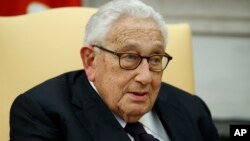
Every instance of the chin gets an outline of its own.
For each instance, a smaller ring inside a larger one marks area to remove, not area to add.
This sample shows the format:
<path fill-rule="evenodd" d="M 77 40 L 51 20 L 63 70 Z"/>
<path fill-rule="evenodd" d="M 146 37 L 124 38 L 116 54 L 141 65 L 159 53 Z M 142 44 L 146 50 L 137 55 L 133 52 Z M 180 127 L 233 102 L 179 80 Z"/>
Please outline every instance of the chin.
<path fill-rule="evenodd" d="M 115 111 L 117 111 L 114 113 L 117 113 L 121 118 L 127 122 L 137 122 L 141 117 L 152 109 L 152 105 L 150 103 L 146 102 L 144 103 L 127 103 L 124 107 L 119 105 Z"/>
<path fill-rule="evenodd" d="M 138 122 L 140 118 L 135 118 L 131 117 L 125 120 L 125 121 L 129 123 L 133 123 Z"/>
<path fill-rule="evenodd" d="M 142 109 L 138 108 L 136 109 L 131 109 L 131 111 L 128 111 L 124 113 L 122 117 L 123 117 L 123 118 L 126 122 L 130 122 L 131 123 L 136 122 L 145 114 L 151 110 L 150 108 L 144 108 Z"/>

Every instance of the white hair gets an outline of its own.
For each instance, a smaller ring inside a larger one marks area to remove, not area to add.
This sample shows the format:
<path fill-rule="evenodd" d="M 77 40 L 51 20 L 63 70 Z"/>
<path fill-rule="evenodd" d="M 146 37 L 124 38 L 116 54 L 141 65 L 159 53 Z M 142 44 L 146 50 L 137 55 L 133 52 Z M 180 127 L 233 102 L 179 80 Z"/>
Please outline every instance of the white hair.
<path fill-rule="evenodd" d="M 99 8 L 99 10 L 92 16 L 87 24 L 86 29 L 85 37 L 84 40 L 85 44 L 92 44 L 104 41 L 107 34 L 111 29 L 114 22 L 120 17 L 124 15 L 127 16 L 138 18 L 151 18 L 157 25 L 161 31 L 164 38 L 164 49 L 166 45 L 167 35 L 167 31 L 165 25 L 165 23 L 161 15 L 155 11 L 154 10 L 153 8 L 145 4 L 139 0 L 113 0 Z"/>

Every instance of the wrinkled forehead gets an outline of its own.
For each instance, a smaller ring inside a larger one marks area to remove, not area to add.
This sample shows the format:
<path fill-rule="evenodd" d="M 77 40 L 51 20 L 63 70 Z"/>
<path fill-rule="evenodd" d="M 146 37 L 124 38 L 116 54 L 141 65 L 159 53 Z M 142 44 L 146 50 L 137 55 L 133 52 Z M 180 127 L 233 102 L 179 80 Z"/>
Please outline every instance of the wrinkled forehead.
<path fill-rule="evenodd" d="M 161 31 L 159 27 L 152 19 L 148 18 L 142 18 L 124 17 L 120 17 L 119 19 L 115 21 L 111 29 L 108 33 L 105 40 L 106 40 L 108 44 L 110 44 L 114 45 L 118 47 L 123 47 L 127 46 L 132 43 L 135 45 L 140 46 L 147 47 L 145 46 L 156 47 L 163 47 L 164 42 L 164 38 Z"/>

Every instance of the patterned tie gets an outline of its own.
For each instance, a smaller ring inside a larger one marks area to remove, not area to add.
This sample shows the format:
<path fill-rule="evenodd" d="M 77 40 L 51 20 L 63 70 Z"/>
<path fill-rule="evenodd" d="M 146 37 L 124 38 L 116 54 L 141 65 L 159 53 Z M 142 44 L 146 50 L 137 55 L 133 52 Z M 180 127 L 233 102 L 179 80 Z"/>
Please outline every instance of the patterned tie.
<path fill-rule="evenodd" d="M 132 136 L 134 137 L 134 141 L 159 141 L 159 140 L 155 138 L 151 135 L 146 133 L 145 129 L 144 129 L 142 124 L 139 122 L 135 122 L 137 123 L 127 123 L 127 124 L 124 129 L 124 130 Z"/>

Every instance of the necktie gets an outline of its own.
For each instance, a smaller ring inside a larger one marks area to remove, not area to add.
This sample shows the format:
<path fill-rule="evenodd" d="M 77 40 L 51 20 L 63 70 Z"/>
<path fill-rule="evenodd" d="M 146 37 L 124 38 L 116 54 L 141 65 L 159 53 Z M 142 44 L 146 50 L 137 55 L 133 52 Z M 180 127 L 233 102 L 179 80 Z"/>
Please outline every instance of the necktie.
<path fill-rule="evenodd" d="M 127 124 L 124 129 L 124 130 L 132 136 L 134 137 L 134 141 L 158 141 L 158 139 L 156 139 L 151 135 L 146 133 L 145 129 L 144 129 L 142 124 L 139 122 L 135 122 L 137 123 L 127 123 Z"/>

